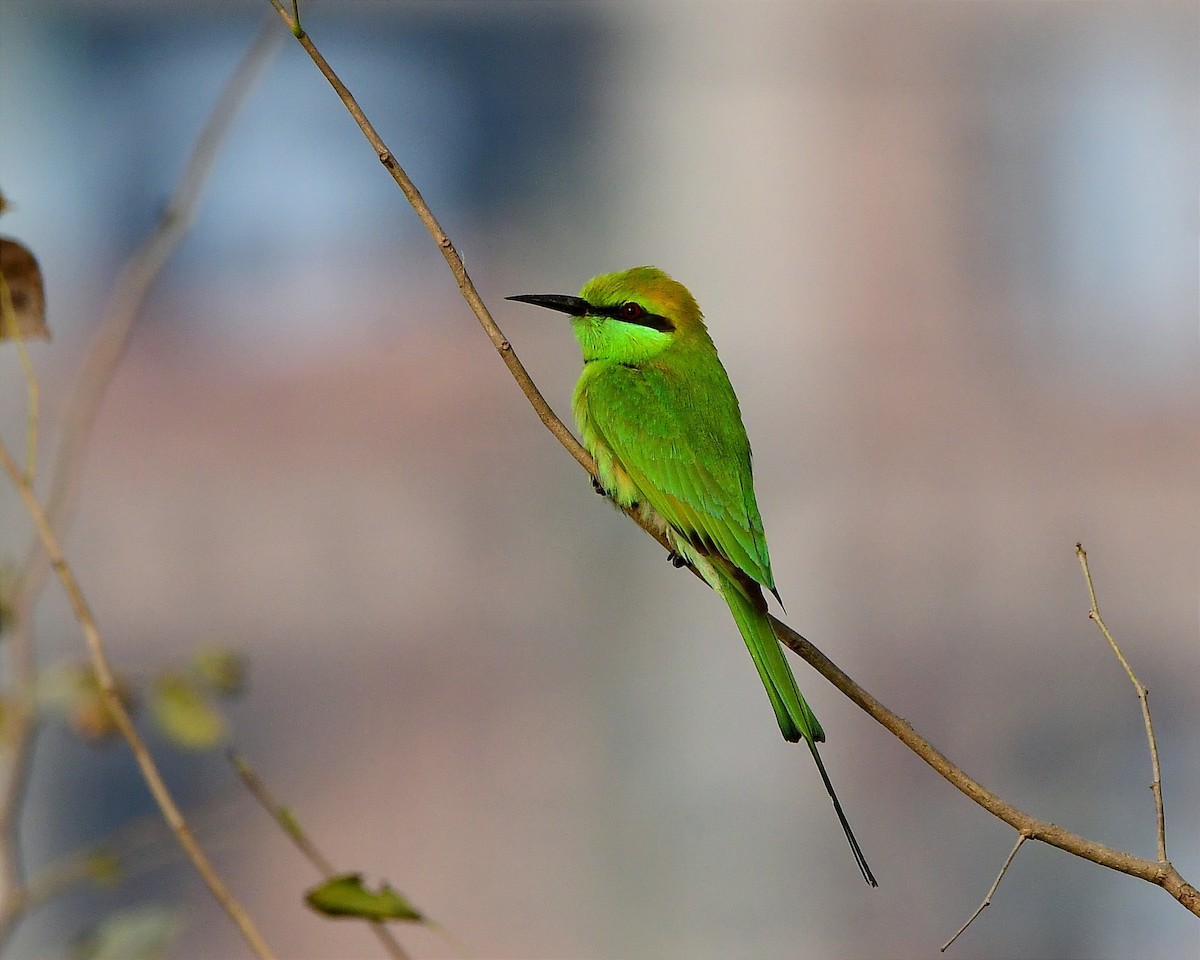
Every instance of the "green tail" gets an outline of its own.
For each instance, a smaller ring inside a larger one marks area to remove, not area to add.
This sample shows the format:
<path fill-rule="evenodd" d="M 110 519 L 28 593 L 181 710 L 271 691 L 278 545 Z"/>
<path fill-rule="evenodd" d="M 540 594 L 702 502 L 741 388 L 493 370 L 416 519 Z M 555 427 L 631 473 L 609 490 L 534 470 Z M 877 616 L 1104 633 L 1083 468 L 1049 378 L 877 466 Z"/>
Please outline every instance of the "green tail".
<path fill-rule="evenodd" d="M 816 744 L 825 740 L 823 729 L 801 694 L 765 610 L 750 597 L 741 585 L 723 576 L 718 591 L 726 601 L 748 648 L 766 690 L 784 738 L 794 743 L 803 738 L 808 745 L 861 872 L 868 885 L 878 886 L 847 819 L 824 766 Z"/>
<path fill-rule="evenodd" d="M 720 592 L 728 604 L 768 694 L 784 738 L 795 743 L 802 738 L 811 743 L 825 741 L 824 731 L 799 691 L 790 668 L 765 612 L 749 598 L 741 585 L 731 581 L 725 581 Z"/>

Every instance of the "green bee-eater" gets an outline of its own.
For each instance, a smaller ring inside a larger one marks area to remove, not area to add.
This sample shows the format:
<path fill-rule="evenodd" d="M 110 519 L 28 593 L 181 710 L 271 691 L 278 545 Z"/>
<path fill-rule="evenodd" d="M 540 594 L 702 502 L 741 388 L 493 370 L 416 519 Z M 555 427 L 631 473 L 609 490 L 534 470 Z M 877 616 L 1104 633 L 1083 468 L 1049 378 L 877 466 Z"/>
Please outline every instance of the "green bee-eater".
<path fill-rule="evenodd" d="M 728 604 L 764 685 L 784 738 L 793 742 L 805 739 L 865 880 L 877 885 L 842 809 L 816 746 L 826 735 L 800 692 L 769 619 L 762 587 L 776 592 L 763 527 L 753 489 L 750 448 L 735 394 L 704 323 L 702 314 L 690 291 L 657 268 L 640 267 L 596 277 L 586 283 L 578 296 L 526 295 L 507 298 L 568 313 L 582 350 L 584 367 L 571 401 L 584 446 L 595 460 L 600 489 L 624 509 L 637 513 L 666 534 L 676 565 L 690 564 Z"/>

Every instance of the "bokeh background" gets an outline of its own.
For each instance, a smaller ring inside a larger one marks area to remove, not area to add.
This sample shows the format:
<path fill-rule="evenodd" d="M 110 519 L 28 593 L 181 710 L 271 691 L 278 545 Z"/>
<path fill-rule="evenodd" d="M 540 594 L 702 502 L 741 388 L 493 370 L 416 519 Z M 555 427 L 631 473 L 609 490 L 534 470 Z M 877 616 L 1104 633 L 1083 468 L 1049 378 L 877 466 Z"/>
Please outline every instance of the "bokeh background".
<path fill-rule="evenodd" d="M 1155 851 L 1145 736 L 1132 688 L 1092 624 L 1073 544 L 1088 546 L 1106 618 L 1154 696 L 1172 860 L 1193 882 L 1200 873 L 1200 450 L 1197 223 L 1200 12 L 1194 2 L 488 3 L 304 4 L 306 26 L 442 219 L 490 306 L 552 404 L 564 415 L 580 362 L 566 322 L 501 297 L 576 290 L 593 273 L 654 262 L 695 291 L 742 402 L 775 570 L 790 622 L 981 781 L 1033 814 L 1144 856 Z M 251 658 L 250 691 L 232 710 L 236 742 L 337 864 L 390 880 L 480 957 L 931 957 L 981 899 L 1014 839 L 798 661 L 796 674 L 828 731 L 827 763 L 882 887 L 864 888 L 806 752 L 781 741 L 752 665 L 723 606 L 605 503 L 534 417 L 460 298 L 439 254 L 310 60 L 288 42 L 238 121 L 191 233 L 156 286 L 102 411 L 68 548 L 116 662 L 130 673 L 166 668 L 213 640 L 236 645 Z M 0 2 L 0 185 L 17 207 L 0 225 L 40 255 L 55 340 L 31 347 L 43 384 L 49 439 L 120 267 L 156 221 L 215 96 L 258 28 L 266 3 Z M 1151 886 L 1032 844 L 1023 849 L 990 908 L 951 950 L 956 957 L 1180 957 L 1195 946 L 1195 919 Z M 221 755 L 189 756 L 156 741 L 166 769 L 230 880 L 283 957 L 378 957 L 368 931 L 308 913 L 299 894 L 316 876 L 239 785 Z M 152 808 L 121 746 L 98 752 L 52 727 L 40 738 L 24 825 L 31 868 Z M 103 913 L 121 905 L 182 901 L 189 917 L 173 956 L 216 958 L 248 953 L 190 869 L 177 861 L 119 888 L 69 897 L 30 918 L 11 955 L 49 957 Z M 82 641 L 56 585 L 38 610 L 42 662 L 80 658 Z M 14 357 L 0 356 L 0 427 L 9 445 L 22 445 L 25 391 Z M 0 552 L 18 558 L 29 531 L 15 494 L 0 490 Z M 435 934 L 400 931 L 417 956 L 455 956 Z"/>

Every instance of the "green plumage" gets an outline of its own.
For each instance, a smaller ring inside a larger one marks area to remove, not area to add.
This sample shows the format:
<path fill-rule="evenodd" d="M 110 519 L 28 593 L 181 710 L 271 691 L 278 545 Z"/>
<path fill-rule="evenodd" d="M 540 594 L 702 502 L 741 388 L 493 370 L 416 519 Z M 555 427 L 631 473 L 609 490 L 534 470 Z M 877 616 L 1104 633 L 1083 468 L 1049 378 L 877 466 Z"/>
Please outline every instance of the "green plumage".
<path fill-rule="evenodd" d="M 585 365 L 574 392 L 572 407 L 586 449 L 595 457 L 600 485 L 621 507 L 638 513 L 664 532 L 676 553 L 695 568 L 728 605 L 765 688 L 783 736 L 790 741 L 806 740 L 865 879 L 876 885 L 832 787 L 816 746 L 826 735 L 799 690 L 769 618 L 763 588 L 776 592 L 763 526 L 754 494 L 750 449 L 736 397 L 696 303 L 687 289 L 656 268 L 642 267 L 593 278 L 576 297 L 537 295 L 511 298 L 570 313 Z"/>

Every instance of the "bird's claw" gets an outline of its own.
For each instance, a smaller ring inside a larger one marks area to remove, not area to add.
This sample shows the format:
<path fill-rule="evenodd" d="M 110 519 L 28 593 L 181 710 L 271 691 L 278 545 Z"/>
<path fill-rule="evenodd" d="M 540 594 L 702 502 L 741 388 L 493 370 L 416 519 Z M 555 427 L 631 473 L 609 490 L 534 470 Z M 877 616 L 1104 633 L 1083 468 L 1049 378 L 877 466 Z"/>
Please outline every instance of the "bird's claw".
<path fill-rule="evenodd" d="M 689 561 L 674 550 L 673 550 L 668 553 L 667 560 L 677 569 L 682 568 L 689 565 Z"/>

